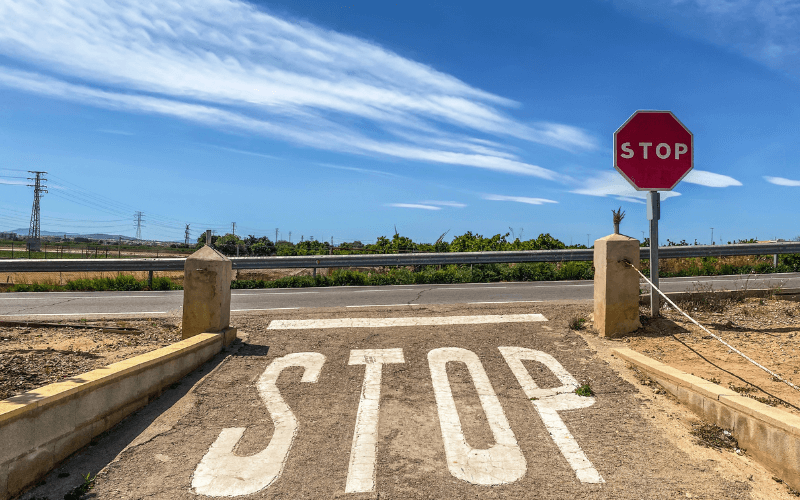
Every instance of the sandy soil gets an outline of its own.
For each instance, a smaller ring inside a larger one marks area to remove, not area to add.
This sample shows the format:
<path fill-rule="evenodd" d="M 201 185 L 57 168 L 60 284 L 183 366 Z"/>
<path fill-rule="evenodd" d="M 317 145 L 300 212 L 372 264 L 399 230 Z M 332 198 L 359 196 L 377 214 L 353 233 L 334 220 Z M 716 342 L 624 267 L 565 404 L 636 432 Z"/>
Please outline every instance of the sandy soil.
<path fill-rule="evenodd" d="M 104 326 L 110 328 L 136 328 L 139 333 L 105 333 L 101 330 L 78 329 L 67 327 L 0 327 L 0 400 L 101 367 L 180 341 L 180 330 L 168 319 L 139 319 L 137 320 L 91 321 L 78 324 Z"/>
<path fill-rule="evenodd" d="M 744 395 L 800 415 L 800 392 L 796 391 L 745 360 L 673 309 L 662 310 L 662 317 L 655 320 L 649 319 L 649 309 L 642 308 L 643 328 L 622 339 L 614 342 L 642 353 L 676 368 L 730 388 Z M 780 375 L 796 385 L 800 385 L 800 304 L 790 301 L 753 299 L 714 305 L 703 311 L 690 306 L 686 312 L 710 331 L 767 368 Z"/>

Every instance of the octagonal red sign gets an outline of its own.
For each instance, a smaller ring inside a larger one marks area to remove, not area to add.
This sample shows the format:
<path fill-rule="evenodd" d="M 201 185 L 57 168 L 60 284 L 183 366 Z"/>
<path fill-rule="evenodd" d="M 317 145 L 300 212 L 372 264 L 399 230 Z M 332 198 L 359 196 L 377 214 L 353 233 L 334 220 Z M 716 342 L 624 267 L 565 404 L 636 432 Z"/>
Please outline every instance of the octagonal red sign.
<path fill-rule="evenodd" d="M 693 167 L 693 135 L 674 115 L 671 111 L 660 111 L 638 110 L 614 133 L 614 166 L 631 184 L 637 190 L 655 191 L 672 190 L 677 184 Z"/>

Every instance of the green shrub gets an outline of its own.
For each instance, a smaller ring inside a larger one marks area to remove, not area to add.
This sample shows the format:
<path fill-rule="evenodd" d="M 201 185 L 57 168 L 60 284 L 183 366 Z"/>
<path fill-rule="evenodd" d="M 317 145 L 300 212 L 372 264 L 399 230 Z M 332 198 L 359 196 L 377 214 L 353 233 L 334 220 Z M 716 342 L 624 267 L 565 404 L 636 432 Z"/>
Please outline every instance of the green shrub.
<path fill-rule="evenodd" d="M 786 266 L 791 272 L 796 272 L 800 271 L 800 254 L 788 254 L 780 256 L 781 263 Z"/>
<path fill-rule="evenodd" d="M 38 284 L 17 284 L 10 287 L 9 290 L 11 292 L 40 292 L 55 291 L 59 289 L 58 285 Z"/>
<path fill-rule="evenodd" d="M 166 277 L 156 277 L 153 279 L 152 290 L 172 290 L 180 288 L 172 282 L 172 280 Z"/>
<path fill-rule="evenodd" d="M 557 279 L 562 280 L 570 280 L 593 279 L 594 274 L 591 263 L 587 262 L 565 262 L 561 267 L 557 274 Z"/>

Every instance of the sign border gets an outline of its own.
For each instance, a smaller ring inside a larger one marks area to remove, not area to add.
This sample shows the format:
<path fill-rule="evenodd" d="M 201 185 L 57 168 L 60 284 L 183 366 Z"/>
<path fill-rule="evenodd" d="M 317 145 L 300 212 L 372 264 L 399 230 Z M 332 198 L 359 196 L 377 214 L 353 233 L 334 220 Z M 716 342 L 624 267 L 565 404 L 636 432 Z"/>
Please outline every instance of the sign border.
<path fill-rule="evenodd" d="M 613 139 L 613 161 L 615 170 L 623 176 L 636 191 L 672 191 L 685 176 L 694 169 L 694 146 L 693 141 L 694 137 L 692 132 L 678 119 L 672 111 L 666 110 L 637 110 L 614 132 Z M 684 129 L 690 136 L 691 162 L 691 166 L 670 188 L 662 189 L 638 188 L 634 183 L 620 168 L 617 163 L 617 137 L 619 132 L 639 113 L 669 113 Z"/>

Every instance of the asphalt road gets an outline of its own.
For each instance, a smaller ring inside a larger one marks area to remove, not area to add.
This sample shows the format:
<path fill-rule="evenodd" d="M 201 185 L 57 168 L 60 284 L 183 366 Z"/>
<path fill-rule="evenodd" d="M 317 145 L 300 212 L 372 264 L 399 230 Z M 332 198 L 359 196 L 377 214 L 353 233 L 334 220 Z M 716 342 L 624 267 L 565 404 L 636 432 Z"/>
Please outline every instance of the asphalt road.
<path fill-rule="evenodd" d="M 232 313 L 328 307 L 365 308 L 404 305 L 469 304 L 510 303 L 592 300 L 594 284 L 590 281 L 542 282 L 434 285 L 414 285 L 359 287 L 333 287 L 286 289 L 232 290 Z M 124 315 L 139 314 L 178 314 L 182 306 L 183 291 L 160 292 L 69 292 L 47 293 L 0 293 L 0 316 L 13 318 L 20 317 L 46 318 L 60 316 Z M 694 290 L 698 286 L 713 286 L 714 290 L 754 289 L 780 285 L 786 288 L 800 288 L 800 273 L 782 273 L 766 275 L 697 277 L 661 279 L 661 289 L 667 292 Z"/>
<path fill-rule="evenodd" d="M 434 305 L 408 312 L 405 308 L 278 311 L 243 315 L 236 320 L 241 336 L 223 360 L 203 367 L 54 470 L 40 486 L 22 498 L 59 498 L 88 471 L 97 475 L 91 498 L 102 499 L 327 499 L 608 499 L 621 500 L 692 498 L 748 499 L 752 485 L 744 477 L 732 478 L 717 471 L 730 459 L 697 455 L 695 448 L 671 441 L 652 392 L 644 398 L 589 347 L 582 337 L 567 327 L 569 318 L 587 305 L 537 304 L 533 313 L 528 305 Z M 589 384 L 594 395 L 574 393 L 579 384 Z M 670 417 L 687 418 L 669 410 Z"/>

